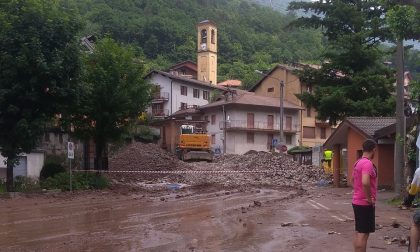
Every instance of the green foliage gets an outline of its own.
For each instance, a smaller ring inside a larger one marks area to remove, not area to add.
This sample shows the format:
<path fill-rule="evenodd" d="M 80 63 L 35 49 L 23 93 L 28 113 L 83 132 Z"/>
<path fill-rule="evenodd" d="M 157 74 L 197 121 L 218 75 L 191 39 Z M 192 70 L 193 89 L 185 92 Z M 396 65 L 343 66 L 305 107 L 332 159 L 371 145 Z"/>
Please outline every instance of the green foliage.
<path fill-rule="evenodd" d="M 254 83 L 258 76 L 254 73 L 255 69 L 261 70 L 270 69 L 273 63 L 279 63 L 303 61 L 319 61 L 319 55 L 323 48 L 323 38 L 320 32 L 312 29 L 298 30 L 289 30 L 285 28 L 294 17 L 257 4 L 249 0 L 234 1 L 230 0 L 158 0 L 154 1 L 140 0 L 77 0 L 78 7 L 87 24 L 84 34 L 96 34 L 100 37 L 107 35 L 120 42 L 132 45 L 139 52 L 145 56 L 146 62 L 146 70 L 155 69 L 164 70 L 174 63 L 186 60 L 196 61 L 197 41 L 196 24 L 201 21 L 207 19 L 215 21 L 218 27 L 218 62 L 220 67 L 218 72 L 219 82 L 231 78 L 240 79 L 246 87 Z"/>
<path fill-rule="evenodd" d="M 128 131 L 130 126 L 137 120 L 137 116 L 145 109 L 151 99 L 151 85 L 143 80 L 144 70 L 143 65 L 139 59 L 135 57 L 134 51 L 132 48 L 120 45 L 112 39 L 106 38 L 101 40 L 96 44 L 94 53 L 86 54 L 83 59 L 84 71 L 83 70 L 82 81 L 87 90 L 75 108 L 72 115 L 69 120 L 75 125 L 76 130 L 76 134 L 85 139 L 92 138 L 96 144 L 96 155 L 101 161 L 101 157 L 106 157 L 107 143 L 120 140 Z"/>
<path fill-rule="evenodd" d="M 33 179 L 29 177 L 23 176 L 16 176 L 15 179 L 14 187 L 15 191 L 20 192 L 31 192 L 40 191 L 40 186 L 38 182 L 38 180 Z"/>
<path fill-rule="evenodd" d="M 52 0 L 16 0 L 16 1 L 0 1 L 0 123 L 0 138 L 1 154 L 7 158 L 8 174 L 10 189 L 12 188 L 11 171 L 17 160 L 16 156 L 22 152 L 29 152 L 35 147 L 39 138 L 43 133 L 45 124 L 55 113 L 64 113 L 67 106 L 72 104 L 78 89 L 78 78 L 80 70 L 78 41 L 75 35 L 81 28 L 81 23 L 78 15 L 70 1 Z"/>
<path fill-rule="evenodd" d="M 109 188 L 110 184 L 109 179 L 101 175 L 94 174 L 90 173 L 73 173 L 72 178 L 72 189 L 75 190 L 101 189 Z M 60 189 L 63 191 L 70 191 L 70 177 L 69 173 L 65 172 L 63 173 L 59 173 L 41 182 L 42 188 L 49 189 Z"/>
<path fill-rule="evenodd" d="M 145 143 L 151 143 L 159 139 L 159 136 L 154 134 L 153 133 L 148 126 L 145 126 L 141 125 L 137 127 L 136 132 L 134 135 L 134 139 L 137 141 L 139 141 Z"/>
<path fill-rule="evenodd" d="M 305 151 L 310 151 L 311 149 L 310 147 L 304 146 L 297 146 L 290 148 L 287 152 L 288 154 L 292 154 L 296 152 Z"/>
<path fill-rule="evenodd" d="M 295 2 L 291 3 L 290 8 L 294 10 L 300 10 L 311 11 L 315 14 L 310 17 L 303 17 L 293 22 L 294 26 L 304 27 L 321 28 L 328 41 L 328 46 L 323 56 L 325 60 L 321 69 L 305 69 L 299 72 L 300 79 L 305 83 L 313 85 L 313 92 L 298 96 L 305 103 L 317 109 L 319 119 L 329 120 L 332 125 L 348 116 L 381 116 L 392 115 L 394 110 L 393 99 L 390 94 L 392 90 L 392 84 L 395 80 L 392 72 L 381 63 L 385 53 L 380 50 L 380 42 L 389 38 L 390 34 L 386 26 L 384 16 L 386 9 L 382 8 L 378 1 L 360 1 L 338 0 L 339 1 Z"/>
<path fill-rule="evenodd" d="M 44 164 L 44 165 L 41 170 L 40 175 L 40 179 L 46 179 L 50 177 L 53 177 L 55 174 L 64 172 L 67 170 L 59 163 L 55 163 L 51 162 Z"/>
<path fill-rule="evenodd" d="M 1 178 L 0 181 L 0 193 L 3 193 L 7 191 L 6 189 L 6 185 L 5 180 L 4 182 Z"/>
<path fill-rule="evenodd" d="M 420 15 L 413 6 L 401 5 L 392 6 L 387 12 L 386 15 L 387 24 L 389 25 L 390 29 L 393 34 L 395 39 L 401 40 L 406 39 L 411 39 L 418 36 L 420 23 Z"/>

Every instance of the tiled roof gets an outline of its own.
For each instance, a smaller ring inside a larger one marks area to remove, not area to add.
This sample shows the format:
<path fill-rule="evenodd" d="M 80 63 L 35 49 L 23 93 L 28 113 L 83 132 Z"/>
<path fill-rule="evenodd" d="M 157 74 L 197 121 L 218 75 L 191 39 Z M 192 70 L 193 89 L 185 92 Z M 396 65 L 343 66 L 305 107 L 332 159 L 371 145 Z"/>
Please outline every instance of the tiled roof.
<path fill-rule="evenodd" d="M 348 116 L 347 121 L 355 126 L 362 131 L 367 135 L 371 137 L 374 137 L 376 131 L 391 125 L 395 123 L 397 118 L 393 117 L 349 117 Z"/>
<path fill-rule="evenodd" d="M 226 80 L 226 81 L 218 83 L 217 85 L 220 86 L 226 86 L 237 87 L 241 86 L 242 82 L 239 80 Z"/>
<path fill-rule="evenodd" d="M 163 71 L 157 70 L 153 70 L 143 78 L 147 78 L 149 77 L 154 73 L 156 74 L 160 74 L 171 79 L 179 81 L 184 83 L 193 84 L 201 86 L 203 86 L 214 89 L 225 90 L 225 88 L 210 84 L 210 83 L 197 80 L 183 77 L 174 75 Z"/>
<path fill-rule="evenodd" d="M 279 108 L 280 106 L 280 102 L 279 98 L 269 97 L 256 95 L 250 92 L 242 92 L 244 93 L 239 93 L 230 100 L 226 101 L 224 99 L 199 107 L 203 109 L 216 107 L 224 105 L 234 105 L 232 104 L 241 105 L 249 105 L 266 107 Z M 299 110 L 304 108 L 284 100 L 284 108 L 290 109 L 294 109 Z"/>

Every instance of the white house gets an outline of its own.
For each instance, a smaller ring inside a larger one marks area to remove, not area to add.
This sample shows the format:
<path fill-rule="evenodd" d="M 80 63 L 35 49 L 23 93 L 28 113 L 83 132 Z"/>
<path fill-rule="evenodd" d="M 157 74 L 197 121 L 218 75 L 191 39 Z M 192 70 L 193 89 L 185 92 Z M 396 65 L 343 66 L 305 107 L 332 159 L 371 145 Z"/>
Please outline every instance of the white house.
<path fill-rule="evenodd" d="M 243 154 L 249 150 L 264 151 L 268 151 L 272 149 L 273 138 L 279 140 L 280 102 L 278 98 L 259 96 L 251 92 L 238 90 L 231 92 L 226 92 L 225 97 L 213 103 L 199 107 L 203 114 L 203 118 L 207 122 L 207 131 L 211 136 L 212 146 L 214 150 L 232 154 Z M 299 145 L 300 133 L 300 120 L 299 113 L 302 108 L 284 100 L 284 115 L 283 126 L 286 145 L 290 148 Z"/>
<path fill-rule="evenodd" d="M 45 153 L 42 151 L 34 151 L 30 153 L 24 153 L 19 156 L 19 164 L 14 167 L 13 172 L 14 177 L 19 176 L 32 177 L 30 178 L 38 179 L 45 160 Z M 6 179 L 6 169 L 5 158 L 0 155 L 0 179 Z"/>
<path fill-rule="evenodd" d="M 147 111 L 155 118 L 164 118 L 180 110 L 188 108 L 202 106 L 208 104 L 213 90 L 224 90 L 224 89 L 215 85 L 205 82 L 177 75 L 175 72 L 169 73 L 157 70 L 153 70 L 144 78 L 155 85 L 154 98 L 152 102 L 152 106 Z"/>

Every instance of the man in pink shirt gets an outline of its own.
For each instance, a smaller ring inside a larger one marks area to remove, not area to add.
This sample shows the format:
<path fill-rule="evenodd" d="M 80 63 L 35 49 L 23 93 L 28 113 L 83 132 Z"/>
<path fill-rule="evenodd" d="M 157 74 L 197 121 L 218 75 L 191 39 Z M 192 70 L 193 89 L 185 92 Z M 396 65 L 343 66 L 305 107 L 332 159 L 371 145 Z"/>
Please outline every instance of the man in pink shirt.
<path fill-rule="evenodd" d="M 375 141 L 370 138 L 363 143 L 363 156 L 355 163 L 353 171 L 353 198 L 352 202 L 355 219 L 355 229 L 356 231 L 353 243 L 355 252 L 366 252 L 368 238 L 370 233 L 375 232 L 375 204 L 377 192 L 377 170 L 372 161 L 374 157 L 377 145 Z"/>

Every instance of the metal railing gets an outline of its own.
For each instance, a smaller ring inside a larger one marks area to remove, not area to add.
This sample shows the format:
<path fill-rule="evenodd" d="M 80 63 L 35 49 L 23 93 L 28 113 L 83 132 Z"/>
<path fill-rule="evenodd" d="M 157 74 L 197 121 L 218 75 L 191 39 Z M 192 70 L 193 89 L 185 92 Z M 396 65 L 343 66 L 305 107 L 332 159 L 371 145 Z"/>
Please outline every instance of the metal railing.
<path fill-rule="evenodd" d="M 151 112 L 152 117 L 156 118 L 157 117 L 163 118 L 164 117 L 169 116 L 169 110 L 167 109 L 155 109 L 157 110 L 152 110 L 152 114 Z"/>
<path fill-rule="evenodd" d="M 272 130 L 276 131 L 280 130 L 279 124 L 272 124 L 267 122 L 259 121 L 249 122 L 245 120 L 231 120 L 227 121 L 222 121 L 219 123 L 219 127 L 221 130 L 224 129 L 225 122 L 226 124 L 226 129 L 243 129 L 262 130 Z M 283 128 L 285 132 L 297 132 L 298 130 L 297 125 L 292 125 L 291 127 L 287 127 L 285 124 Z"/>
<path fill-rule="evenodd" d="M 169 99 L 169 93 L 167 92 L 159 92 L 161 93 L 157 93 L 153 94 L 153 102 L 166 101 L 170 100 Z"/>

